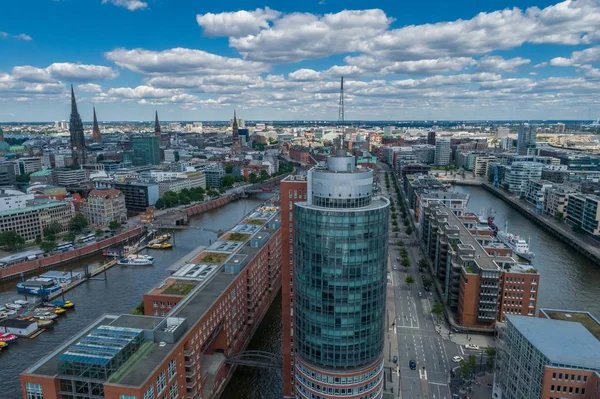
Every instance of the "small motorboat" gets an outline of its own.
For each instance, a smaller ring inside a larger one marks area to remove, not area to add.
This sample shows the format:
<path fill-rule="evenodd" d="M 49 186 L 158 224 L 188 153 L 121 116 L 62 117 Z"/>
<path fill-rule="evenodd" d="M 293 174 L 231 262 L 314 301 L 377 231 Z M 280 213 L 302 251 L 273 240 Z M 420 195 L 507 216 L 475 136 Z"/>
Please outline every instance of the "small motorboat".
<path fill-rule="evenodd" d="M 55 314 L 60 315 L 66 313 L 66 310 L 62 308 L 56 308 L 54 311 Z"/>
<path fill-rule="evenodd" d="M 33 315 L 34 318 L 42 320 L 53 320 L 57 318 L 58 316 L 55 314 L 51 312 L 40 312 Z"/>
<path fill-rule="evenodd" d="M 5 311 L 1 313 L 5 314 L 9 316 L 12 316 L 18 313 L 14 310 L 5 310 Z"/>
<path fill-rule="evenodd" d="M 3 320 L 9 316 L 7 313 L 2 312 L 1 314 L 0 312 L 0 320 Z"/>
<path fill-rule="evenodd" d="M 26 300 L 17 300 L 13 302 L 16 304 L 22 306 L 26 306 L 30 303 Z"/>
<path fill-rule="evenodd" d="M 53 325 L 54 323 L 54 321 L 52 320 L 38 320 L 37 322 L 37 326 L 40 328 L 47 328 Z"/>
<path fill-rule="evenodd" d="M 18 340 L 18 336 L 13 334 L 5 333 L 0 333 L 0 342 L 9 343 L 14 342 Z"/>
<path fill-rule="evenodd" d="M 54 306 L 60 307 L 64 309 L 70 309 L 74 308 L 74 304 L 70 301 L 60 301 L 59 300 L 52 302 L 53 307 Z"/>
<path fill-rule="evenodd" d="M 5 306 L 6 308 L 14 310 L 19 310 L 23 307 L 22 306 L 14 303 L 6 303 Z"/>
<path fill-rule="evenodd" d="M 173 246 L 173 244 L 164 242 L 166 243 L 159 243 L 149 244 L 148 247 L 150 249 L 171 249 Z"/>
<path fill-rule="evenodd" d="M 4 349 L 8 346 L 8 344 L 4 342 L 0 342 L 0 351 Z"/>

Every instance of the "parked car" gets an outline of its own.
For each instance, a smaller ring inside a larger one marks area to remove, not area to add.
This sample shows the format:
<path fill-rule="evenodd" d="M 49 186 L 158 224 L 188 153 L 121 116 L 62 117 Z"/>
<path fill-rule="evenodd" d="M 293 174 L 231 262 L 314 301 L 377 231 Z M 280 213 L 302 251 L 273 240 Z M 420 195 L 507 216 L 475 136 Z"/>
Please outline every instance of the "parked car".
<path fill-rule="evenodd" d="M 415 370 L 416 368 L 416 361 L 414 360 L 410 360 L 409 365 L 409 366 L 411 370 Z"/>
<path fill-rule="evenodd" d="M 469 344 L 465 345 L 465 347 L 466 349 L 479 350 L 479 346 L 474 344 Z"/>
<path fill-rule="evenodd" d="M 422 292 L 419 292 L 418 295 L 420 297 L 422 297 Z"/>
<path fill-rule="evenodd" d="M 396 265 L 394 265 L 393 268 L 393 270 L 398 270 L 398 266 Z"/>
<path fill-rule="evenodd" d="M 463 357 L 461 356 L 455 356 L 451 358 L 454 363 L 458 363 L 462 361 L 463 359 Z"/>

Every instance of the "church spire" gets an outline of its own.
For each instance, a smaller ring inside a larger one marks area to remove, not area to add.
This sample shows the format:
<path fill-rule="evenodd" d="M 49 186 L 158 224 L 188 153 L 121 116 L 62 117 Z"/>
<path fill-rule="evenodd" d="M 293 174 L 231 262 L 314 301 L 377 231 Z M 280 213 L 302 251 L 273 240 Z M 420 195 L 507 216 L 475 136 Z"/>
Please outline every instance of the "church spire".
<path fill-rule="evenodd" d="M 80 166 L 86 163 L 86 151 L 83 124 L 77 108 L 73 85 L 71 85 L 71 111 L 69 128 L 70 134 L 70 139 L 72 151 L 73 163 L 76 166 Z"/>
<path fill-rule="evenodd" d="M 93 108 L 93 128 L 92 132 L 93 140 L 96 144 L 101 142 L 101 135 L 97 119 L 95 108 L 95 105 Z"/>
<path fill-rule="evenodd" d="M 161 127 L 159 122 L 158 115 L 157 111 L 155 111 L 155 126 L 154 131 L 156 135 L 160 135 L 161 131 Z"/>

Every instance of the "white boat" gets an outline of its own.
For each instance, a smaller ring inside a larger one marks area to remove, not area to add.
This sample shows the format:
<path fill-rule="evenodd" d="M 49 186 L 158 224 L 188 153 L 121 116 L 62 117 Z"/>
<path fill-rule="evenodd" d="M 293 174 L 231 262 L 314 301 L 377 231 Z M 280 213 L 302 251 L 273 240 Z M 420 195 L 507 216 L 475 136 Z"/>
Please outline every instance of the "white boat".
<path fill-rule="evenodd" d="M 14 310 L 19 310 L 23 307 L 22 306 L 14 303 L 6 303 L 5 306 L 6 308 Z"/>
<path fill-rule="evenodd" d="M 18 305 L 25 306 L 29 304 L 30 303 L 26 300 L 17 300 L 13 302 Z"/>
<path fill-rule="evenodd" d="M 117 263 L 120 265 L 141 266 L 148 265 L 152 265 L 153 263 L 153 259 L 148 259 L 144 257 L 139 257 L 135 256 L 131 255 L 133 256 L 123 257 L 125 258 L 120 258 Z"/>
<path fill-rule="evenodd" d="M 58 317 L 56 314 L 49 312 L 42 312 L 35 314 L 33 317 L 40 320 L 52 320 L 57 318 Z"/>
<path fill-rule="evenodd" d="M 8 316 L 12 316 L 18 313 L 16 312 L 18 311 L 12 310 L 6 310 L 1 313 L 3 313 L 7 315 Z"/>
<path fill-rule="evenodd" d="M 528 242 L 517 235 L 514 235 L 507 232 L 505 224 L 505 231 L 497 231 L 497 237 L 499 241 L 505 244 L 511 248 L 516 255 L 526 260 L 531 261 L 535 256 L 535 252 L 530 251 Z"/>

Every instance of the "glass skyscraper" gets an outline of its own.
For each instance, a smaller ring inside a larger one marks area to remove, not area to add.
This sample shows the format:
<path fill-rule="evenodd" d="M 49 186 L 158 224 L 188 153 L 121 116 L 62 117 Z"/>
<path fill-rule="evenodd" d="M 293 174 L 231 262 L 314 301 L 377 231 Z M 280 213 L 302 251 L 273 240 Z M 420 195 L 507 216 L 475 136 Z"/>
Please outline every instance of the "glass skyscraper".
<path fill-rule="evenodd" d="M 373 195 L 373 172 L 369 169 L 356 169 L 354 159 L 338 149 L 338 154 L 328 158 L 327 167 L 315 167 L 308 172 L 308 194 L 306 202 L 294 203 L 294 230 L 295 263 L 294 267 L 295 333 L 295 390 L 297 398 L 323 398 L 332 396 L 350 398 L 381 398 L 383 386 L 383 355 L 385 324 L 385 302 L 387 278 L 387 255 L 389 200 Z"/>

